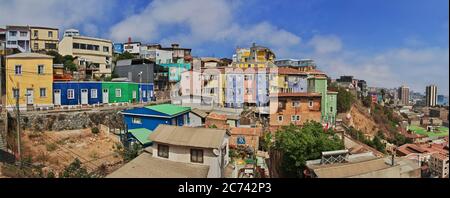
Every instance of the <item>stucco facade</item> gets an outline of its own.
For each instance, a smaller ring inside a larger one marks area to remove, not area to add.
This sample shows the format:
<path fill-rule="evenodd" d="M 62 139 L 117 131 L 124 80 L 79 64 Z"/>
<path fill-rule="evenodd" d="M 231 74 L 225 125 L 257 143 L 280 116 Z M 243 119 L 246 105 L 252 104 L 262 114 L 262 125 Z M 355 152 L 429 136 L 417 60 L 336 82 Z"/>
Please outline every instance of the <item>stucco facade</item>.
<path fill-rule="evenodd" d="M 32 51 L 36 52 L 44 50 L 47 51 L 58 51 L 59 39 L 59 31 L 57 28 L 41 27 L 30 27 L 31 35 L 31 47 Z"/>
<path fill-rule="evenodd" d="M 53 107 L 53 97 L 52 93 L 53 87 L 53 57 L 41 54 L 27 53 L 18 54 L 7 56 L 6 61 L 6 103 L 8 110 L 12 110 L 16 104 L 16 97 L 19 96 L 19 106 L 21 110 L 40 108 L 44 108 Z"/>

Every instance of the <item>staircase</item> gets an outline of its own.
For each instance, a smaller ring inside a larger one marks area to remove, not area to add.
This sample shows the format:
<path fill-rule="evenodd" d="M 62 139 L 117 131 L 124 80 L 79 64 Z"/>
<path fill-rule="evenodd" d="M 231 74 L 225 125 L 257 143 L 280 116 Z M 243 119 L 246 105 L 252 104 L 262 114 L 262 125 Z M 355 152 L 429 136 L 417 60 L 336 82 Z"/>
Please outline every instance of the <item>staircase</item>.
<path fill-rule="evenodd" d="M 6 144 L 6 142 L 3 135 L 1 133 L 0 136 L 0 151 L 7 151 Z"/>

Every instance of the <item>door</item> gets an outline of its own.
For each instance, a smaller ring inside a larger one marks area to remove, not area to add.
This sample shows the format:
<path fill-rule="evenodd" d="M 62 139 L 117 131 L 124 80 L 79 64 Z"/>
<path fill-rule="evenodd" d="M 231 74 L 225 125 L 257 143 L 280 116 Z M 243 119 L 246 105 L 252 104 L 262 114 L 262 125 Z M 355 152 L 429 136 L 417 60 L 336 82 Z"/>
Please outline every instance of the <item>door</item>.
<path fill-rule="evenodd" d="M 109 93 L 108 89 L 103 89 L 102 94 L 103 103 L 109 103 Z"/>
<path fill-rule="evenodd" d="M 34 99 L 33 101 L 34 97 L 34 93 L 33 89 L 27 89 L 26 95 L 27 99 L 27 105 L 33 105 L 34 103 Z"/>
<path fill-rule="evenodd" d="M 59 89 L 55 89 L 54 92 L 54 103 L 56 106 L 60 106 L 61 104 L 61 90 Z"/>
<path fill-rule="evenodd" d="M 87 105 L 88 103 L 88 89 L 81 89 L 81 104 L 83 105 Z"/>

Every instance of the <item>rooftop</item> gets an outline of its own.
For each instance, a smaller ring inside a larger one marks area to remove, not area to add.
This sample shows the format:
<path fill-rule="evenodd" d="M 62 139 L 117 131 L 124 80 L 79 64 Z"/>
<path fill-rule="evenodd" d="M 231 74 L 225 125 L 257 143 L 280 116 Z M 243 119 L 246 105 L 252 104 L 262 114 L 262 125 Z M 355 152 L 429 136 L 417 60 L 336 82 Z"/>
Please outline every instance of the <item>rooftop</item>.
<path fill-rule="evenodd" d="M 5 57 L 8 58 L 38 58 L 53 59 L 53 56 L 45 55 L 46 54 L 33 53 L 27 52 L 25 53 L 20 53 L 7 56 Z"/>
<path fill-rule="evenodd" d="M 307 93 L 302 92 L 298 93 L 283 93 L 271 94 L 270 97 L 321 97 L 321 94 L 319 93 Z"/>
<path fill-rule="evenodd" d="M 190 107 L 184 107 L 176 105 L 170 104 L 164 104 L 160 105 L 150 106 L 145 107 L 145 108 L 172 116 L 173 115 L 179 114 L 190 110 Z"/>
<path fill-rule="evenodd" d="M 144 152 L 136 158 L 131 161 L 109 175 L 108 174 L 107 178 L 206 178 L 209 170 L 209 166 L 203 165 L 198 165 L 186 163 L 178 162 L 155 158 L 151 154 Z"/>
<path fill-rule="evenodd" d="M 241 127 L 239 128 L 232 128 L 230 132 L 232 136 L 233 135 L 242 135 L 257 136 L 261 136 L 262 134 L 262 128 L 247 128 Z"/>
<path fill-rule="evenodd" d="M 149 139 L 155 142 L 168 144 L 172 145 L 187 146 L 203 148 L 220 148 L 223 142 L 223 140 L 228 131 L 224 130 L 205 128 L 197 128 L 183 127 L 164 125 L 159 125 L 149 137 Z"/>
<path fill-rule="evenodd" d="M 144 145 L 147 144 L 151 143 L 151 142 L 148 138 L 152 131 L 144 128 L 137 128 L 139 129 L 134 129 L 128 130 L 140 143 Z"/>

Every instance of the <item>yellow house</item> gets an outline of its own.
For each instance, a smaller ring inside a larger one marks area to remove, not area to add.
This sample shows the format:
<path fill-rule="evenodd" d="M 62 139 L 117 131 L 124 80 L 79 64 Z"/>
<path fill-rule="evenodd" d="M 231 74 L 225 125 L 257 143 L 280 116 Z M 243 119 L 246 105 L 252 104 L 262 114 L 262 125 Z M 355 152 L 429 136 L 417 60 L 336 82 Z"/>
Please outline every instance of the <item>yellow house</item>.
<path fill-rule="evenodd" d="M 53 97 L 52 93 L 53 87 L 53 58 L 54 57 L 36 53 L 21 53 L 12 55 L 6 57 L 6 71 L 5 75 L 6 79 L 6 105 L 8 110 L 13 110 L 16 106 L 16 99 L 19 98 L 19 108 L 22 110 L 28 110 L 32 109 L 53 107 Z"/>
<path fill-rule="evenodd" d="M 59 37 L 59 31 L 57 28 L 41 27 L 30 27 L 31 37 L 30 35 L 31 46 L 31 50 L 34 52 L 43 51 L 41 50 L 50 51 L 58 51 Z"/>
<path fill-rule="evenodd" d="M 266 47 L 260 46 L 259 46 L 254 43 L 251 48 L 237 48 L 236 53 L 233 58 L 233 67 L 242 68 L 260 68 L 275 67 L 275 66 L 274 62 L 276 57 L 274 52 L 270 49 Z"/>

